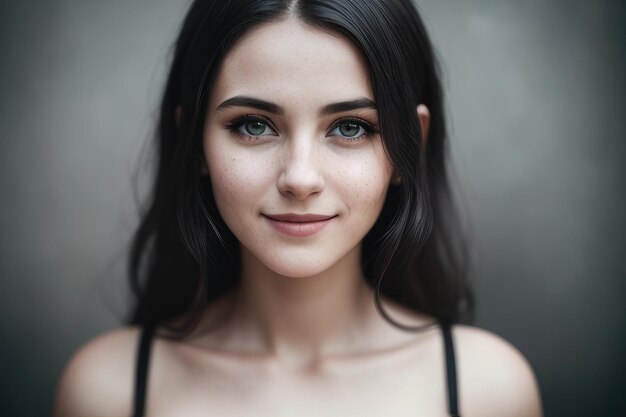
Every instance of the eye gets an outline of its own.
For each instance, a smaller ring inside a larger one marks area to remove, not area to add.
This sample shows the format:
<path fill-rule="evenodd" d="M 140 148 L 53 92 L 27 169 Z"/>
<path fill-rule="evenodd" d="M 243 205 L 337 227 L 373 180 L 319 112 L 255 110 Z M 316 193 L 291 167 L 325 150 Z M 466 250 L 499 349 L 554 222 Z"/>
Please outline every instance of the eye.
<path fill-rule="evenodd" d="M 353 122 L 344 122 L 339 124 L 335 130 L 337 131 L 339 135 L 346 137 L 357 137 L 365 133 L 365 129 L 357 123 Z"/>
<path fill-rule="evenodd" d="M 228 129 L 249 139 L 256 139 L 263 136 L 276 136 L 277 134 L 275 130 L 270 126 L 270 122 L 263 117 L 259 116 L 246 116 L 239 118 L 228 124 Z"/>
<path fill-rule="evenodd" d="M 333 128 L 328 134 L 328 136 L 335 136 L 339 137 L 343 140 L 350 141 L 358 141 L 364 136 L 374 133 L 377 133 L 374 127 L 371 123 L 358 119 L 346 119 L 335 124 Z"/>
<path fill-rule="evenodd" d="M 261 136 L 269 134 L 274 134 L 274 132 L 268 125 L 260 121 L 254 120 L 245 123 L 240 126 L 239 129 L 240 132 L 252 136 Z"/>

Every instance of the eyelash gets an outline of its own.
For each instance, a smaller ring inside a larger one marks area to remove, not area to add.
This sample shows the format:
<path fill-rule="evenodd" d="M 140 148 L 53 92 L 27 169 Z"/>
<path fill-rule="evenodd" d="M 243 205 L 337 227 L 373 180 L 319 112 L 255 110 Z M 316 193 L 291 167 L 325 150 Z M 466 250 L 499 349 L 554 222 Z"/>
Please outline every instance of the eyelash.
<path fill-rule="evenodd" d="M 246 115 L 237 118 L 227 124 L 227 129 L 233 133 L 248 141 L 260 140 L 264 136 L 277 136 L 277 130 L 268 119 L 263 116 L 257 115 Z M 374 124 L 358 118 L 348 117 L 334 122 L 332 127 L 327 134 L 327 136 L 338 136 L 342 142 L 354 143 L 361 141 L 364 137 L 379 133 Z M 344 136 L 340 134 L 336 135 L 330 135 L 330 133 L 337 129 L 342 125 L 351 123 L 363 129 L 364 133 L 354 137 Z M 273 134 L 259 135 L 252 135 L 242 132 L 242 128 L 248 123 L 259 123 L 264 125 L 273 132 Z"/>
<path fill-rule="evenodd" d="M 358 118 L 347 118 L 341 119 L 333 123 L 333 127 L 331 129 L 329 133 L 339 128 L 343 124 L 353 124 L 363 129 L 364 133 L 363 133 L 358 136 L 351 137 L 349 136 L 337 135 L 341 138 L 340 140 L 347 142 L 357 142 L 368 136 L 379 133 L 374 124 Z"/>
<path fill-rule="evenodd" d="M 249 141 L 259 140 L 263 136 L 268 136 L 266 135 L 256 136 L 247 134 L 241 131 L 242 127 L 249 123 L 259 123 L 263 124 L 268 128 L 274 133 L 272 136 L 277 135 L 276 130 L 268 119 L 262 116 L 256 115 L 246 115 L 236 119 L 232 121 L 227 124 L 227 129 L 233 133 Z"/>

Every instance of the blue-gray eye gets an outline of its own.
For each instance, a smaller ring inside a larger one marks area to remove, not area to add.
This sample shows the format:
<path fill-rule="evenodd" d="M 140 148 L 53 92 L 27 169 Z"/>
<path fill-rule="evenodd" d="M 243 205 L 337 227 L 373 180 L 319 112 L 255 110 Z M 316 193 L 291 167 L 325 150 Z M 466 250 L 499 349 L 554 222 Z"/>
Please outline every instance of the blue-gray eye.
<path fill-rule="evenodd" d="M 330 132 L 329 134 L 334 136 L 338 136 L 342 137 L 346 139 L 357 139 L 366 134 L 371 133 L 373 129 L 369 125 L 362 122 L 350 120 L 346 120 L 338 123 L 335 126 Z"/>
<path fill-rule="evenodd" d="M 244 134 L 252 136 L 261 136 L 270 134 L 274 134 L 274 131 L 265 123 L 257 120 L 253 120 L 242 124 L 239 128 L 239 131 Z"/>
<path fill-rule="evenodd" d="M 361 135 L 365 132 L 364 128 L 360 125 L 356 123 L 352 122 L 344 122 L 346 123 L 341 123 L 338 127 L 341 135 L 347 137 L 357 137 Z"/>

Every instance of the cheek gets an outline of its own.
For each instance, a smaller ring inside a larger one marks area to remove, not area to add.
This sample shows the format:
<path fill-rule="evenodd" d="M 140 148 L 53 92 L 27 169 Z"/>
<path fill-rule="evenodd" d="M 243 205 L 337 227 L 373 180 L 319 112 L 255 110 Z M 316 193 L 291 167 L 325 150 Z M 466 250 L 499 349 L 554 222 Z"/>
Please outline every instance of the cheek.
<path fill-rule="evenodd" d="M 381 207 L 386 195 L 391 176 L 392 170 L 391 165 L 384 153 L 382 152 L 369 153 L 367 157 L 358 159 L 337 166 L 341 166 L 337 173 L 342 179 L 340 182 L 342 188 L 341 193 L 345 196 L 349 196 L 351 206 L 360 210 L 376 210 Z"/>
<path fill-rule="evenodd" d="M 267 162 L 261 159 L 252 157 L 245 152 L 226 149 L 213 149 L 207 146 L 206 151 L 208 167 L 216 203 L 223 217 L 228 217 L 239 210 L 253 206 L 260 192 L 266 187 L 270 180 L 268 174 L 271 170 Z"/>
<path fill-rule="evenodd" d="M 351 239 L 354 243 L 357 239 L 360 241 L 374 225 L 378 219 L 382 210 L 386 197 L 389 184 L 387 170 L 382 170 L 376 169 L 372 166 L 372 170 L 359 170 L 352 173 L 353 175 L 357 175 L 358 180 L 353 176 L 352 182 L 345 182 L 344 188 L 339 192 L 343 195 L 345 205 L 347 209 L 347 217 L 343 230 L 345 237 Z"/>

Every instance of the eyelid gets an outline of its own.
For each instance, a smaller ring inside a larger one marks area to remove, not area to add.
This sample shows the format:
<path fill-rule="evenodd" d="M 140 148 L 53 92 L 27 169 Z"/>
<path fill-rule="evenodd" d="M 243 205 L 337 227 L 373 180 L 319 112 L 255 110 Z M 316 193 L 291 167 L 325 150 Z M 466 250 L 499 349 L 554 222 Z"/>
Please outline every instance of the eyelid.
<path fill-rule="evenodd" d="M 240 116 L 227 123 L 226 127 L 230 130 L 234 132 L 246 123 L 251 122 L 260 122 L 266 125 L 274 133 L 271 135 L 262 135 L 265 136 L 278 136 L 278 130 L 271 121 L 266 117 L 262 115 L 258 114 L 247 114 Z M 262 137 L 260 136 L 253 136 L 247 135 L 253 137 Z"/>
<path fill-rule="evenodd" d="M 331 128 L 327 132 L 327 136 L 334 130 L 342 123 L 349 123 L 351 122 L 361 126 L 365 131 L 365 135 L 377 134 L 379 131 L 376 124 L 374 124 L 366 120 L 356 117 L 345 117 L 339 119 L 335 121 L 331 124 Z M 359 137 L 344 137 L 350 139 L 354 139 Z"/>
<path fill-rule="evenodd" d="M 236 118 L 229 124 L 243 124 L 243 122 L 247 122 L 254 121 L 261 122 L 267 124 L 270 128 L 276 132 L 277 130 L 271 120 L 265 116 L 258 114 L 247 114 Z"/>
<path fill-rule="evenodd" d="M 270 119 L 263 115 L 259 114 L 244 114 L 227 123 L 226 127 L 234 133 L 251 138 L 261 138 L 267 136 L 280 136 L 279 132 Z M 332 122 L 330 127 L 327 131 L 326 136 L 336 136 L 341 138 L 345 141 L 355 140 L 367 136 L 380 133 L 377 127 L 377 123 L 372 123 L 362 118 L 351 116 L 345 116 L 347 117 L 342 117 Z M 248 135 L 239 131 L 240 127 L 249 122 L 260 122 L 266 125 L 274 133 L 260 136 Z M 339 127 L 341 123 L 354 123 L 360 126 L 366 132 L 358 136 L 352 137 L 340 135 L 331 135 L 331 132 Z"/>

